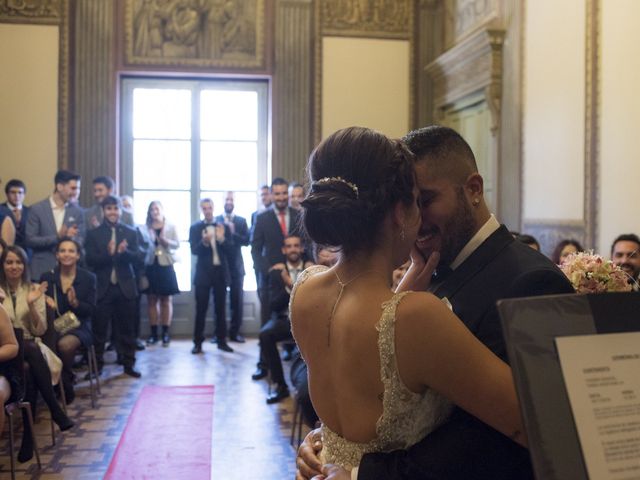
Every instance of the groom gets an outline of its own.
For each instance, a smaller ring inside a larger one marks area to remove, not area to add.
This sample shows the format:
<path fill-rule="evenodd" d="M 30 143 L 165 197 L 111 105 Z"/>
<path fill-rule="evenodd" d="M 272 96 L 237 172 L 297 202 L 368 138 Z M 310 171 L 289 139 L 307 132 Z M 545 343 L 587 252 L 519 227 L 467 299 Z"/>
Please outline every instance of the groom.
<path fill-rule="evenodd" d="M 440 251 L 440 261 L 429 289 L 438 297 L 447 299 L 455 313 L 475 335 L 499 357 L 508 362 L 496 304 L 498 299 L 573 292 L 571 285 L 559 269 L 544 256 L 516 240 L 491 214 L 483 198 L 483 179 L 479 174 L 471 148 L 458 133 L 446 127 L 430 126 L 409 133 L 404 139 L 416 157 L 416 169 L 423 223 L 415 244 L 426 259 L 434 251 Z M 527 450 L 457 407 L 447 423 L 407 450 L 364 455 L 358 468 L 349 474 L 341 468 L 331 467 L 325 472 L 327 479 L 387 480 L 392 479 L 466 480 L 470 479 L 513 480 L 533 479 L 533 475 Z M 311 432 L 299 450 L 297 479 L 309 478 L 320 471 L 320 463 L 315 455 L 312 442 L 317 439 Z"/>

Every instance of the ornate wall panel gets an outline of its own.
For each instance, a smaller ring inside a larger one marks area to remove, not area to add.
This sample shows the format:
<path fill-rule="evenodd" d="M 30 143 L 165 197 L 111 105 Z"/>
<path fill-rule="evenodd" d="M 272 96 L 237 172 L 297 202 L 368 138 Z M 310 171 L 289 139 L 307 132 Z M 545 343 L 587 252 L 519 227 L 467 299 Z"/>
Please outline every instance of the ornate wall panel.
<path fill-rule="evenodd" d="M 413 4 L 412 0 L 318 0 L 320 4 L 322 33 L 326 35 L 347 36 L 359 36 L 373 38 L 388 38 L 409 39 Z"/>
<path fill-rule="evenodd" d="M 492 20 L 498 18 L 499 8 L 499 4 L 498 0 L 445 0 L 445 42 L 447 46 L 452 46 L 464 37 L 479 28 L 486 25 Z"/>
<path fill-rule="evenodd" d="M 252 69 L 263 68 L 265 64 L 265 0 L 196 0 L 189 2 L 177 0 L 125 0 L 125 41 L 126 63 L 130 65 L 148 65 Z"/>
<path fill-rule="evenodd" d="M 92 204 L 89 181 L 96 176 L 105 174 L 117 178 L 117 165 L 115 159 L 115 114 L 114 31 L 115 10 L 113 1 L 77 0 L 75 15 L 75 57 L 74 94 L 74 151 L 72 167 L 84 176 L 86 186 L 82 190 L 81 204 Z"/>
<path fill-rule="evenodd" d="M 64 9 L 64 0 L 0 0 L 0 22 L 38 23 L 39 24 L 59 24 L 62 18 Z"/>
<path fill-rule="evenodd" d="M 431 64 L 443 51 L 444 11 L 444 3 L 440 0 L 419 0 L 414 20 L 414 30 L 413 49 L 415 57 L 413 64 L 414 68 L 413 75 L 415 79 L 415 104 L 413 128 L 418 128 L 433 123 L 434 106 L 433 99 L 433 81 L 424 69 L 424 65 Z"/>
<path fill-rule="evenodd" d="M 437 111 L 437 117 L 441 117 L 443 111 L 447 106 L 477 91 L 484 90 L 492 115 L 492 132 L 496 132 L 500 124 L 500 103 L 502 91 L 502 46 L 505 32 L 501 30 L 487 30 L 483 29 L 444 53 L 426 67 L 427 72 L 433 80 L 434 92 L 434 104 Z"/>
<path fill-rule="evenodd" d="M 555 247 L 561 240 L 568 239 L 575 239 L 587 248 L 587 240 L 584 235 L 585 231 L 585 226 L 584 222 L 578 221 L 556 221 L 534 220 L 525 220 L 523 224 L 523 232 L 532 235 L 538 240 L 542 251 L 546 256 L 551 256 Z"/>
<path fill-rule="evenodd" d="M 313 146 L 313 135 L 312 120 L 314 116 L 312 99 L 314 80 L 314 48 L 313 44 L 314 10 L 312 0 L 279 0 L 276 6 L 275 62 L 277 73 L 274 79 L 273 136 L 273 177 L 281 176 L 289 180 L 302 180 L 307 158 Z"/>

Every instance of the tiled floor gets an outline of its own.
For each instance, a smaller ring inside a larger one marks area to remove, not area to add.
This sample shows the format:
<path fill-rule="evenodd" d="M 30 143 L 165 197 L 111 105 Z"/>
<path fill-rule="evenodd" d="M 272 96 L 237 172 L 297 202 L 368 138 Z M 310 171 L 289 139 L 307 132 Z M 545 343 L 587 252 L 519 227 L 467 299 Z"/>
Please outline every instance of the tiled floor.
<path fill-rule="evenodd" d="M 42 470 L 38 470 L 35 460 L 18 465 L 17 479 L 47 480 L 70 479 L 101 479 L 106 471 L 130 412 L 142 387 L 146 384 L 169 385 L 215 385 L 212 448 L 212 480 L 237 480 L 255 477 L 277 479 L 291 479 L 295 476 L 294 449 L 288 444 L 294 404 L 291 399 L 276 405 L 266 405 L 267 385 L 265 381 L 255 382 L 250 379 L 255 367 L 258 352 L 257 341 L 253 338 L 244 344 L 231 344 L 236 351 L 232 353 L 223 353 L 210 343 L 204 345 L 205 353 L 201 355 L 190 355 L 191 342 L 186 340 L 173 340 L 169 348 L 157 346 L 138 353 L 138 366 L 144 376 L 136 381 L 123 375 L 119 366 L 107 363 L 102 378 L 102 394 L 94 411 L 91 406 L 87 381 L 77 385 L 77 400 L 69 406 L 70 416 L 76 423 L 74 429 L 64 433 L 57 432 L 55 447 L 51 443 L 48 409 L 40 404 L 36 426 L 37 440 L 41 450 Z M 9 479 L 8 430 L 8 425 L 0 438 L 0 479 Z M 171 429 L 171 419 L 169 414 L 166 420 L 167 429 Z M 21 431 L 16 437 L 18 447 Z"/>

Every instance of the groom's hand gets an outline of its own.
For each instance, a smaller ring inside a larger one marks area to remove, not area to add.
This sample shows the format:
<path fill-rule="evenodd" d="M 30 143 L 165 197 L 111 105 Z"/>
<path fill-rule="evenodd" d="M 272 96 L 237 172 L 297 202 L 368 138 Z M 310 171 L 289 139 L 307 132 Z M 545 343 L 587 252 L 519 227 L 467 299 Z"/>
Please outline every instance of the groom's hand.
<path fill-rule="evenodd" d="M 310 480 L 351 480 L 351 474 L 343 468 L 336 465 L 327 464 L 322 467 L 323 474 L 314 477 Z"/>
<path fill-rule="evenodd" d="M 298 450 L 298 455 L 296 461 L 297 470 L 296 475 L 296 480 L 308 480 L 317 475 L 322 475 L 322 465 L 318 457 L 318 453 L 322 450 L 321 434 L 321 430 L 319 429 L 312 430 L 305 438 Z"/>

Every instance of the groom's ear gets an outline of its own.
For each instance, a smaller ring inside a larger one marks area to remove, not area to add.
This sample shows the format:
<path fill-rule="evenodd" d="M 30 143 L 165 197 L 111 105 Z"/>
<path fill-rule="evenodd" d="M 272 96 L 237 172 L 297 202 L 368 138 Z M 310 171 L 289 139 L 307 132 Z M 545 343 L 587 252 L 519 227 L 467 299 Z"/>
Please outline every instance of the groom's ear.
<path fill-rule="evenodd" d="M 470 175 L 466 179 L 464 187 L 467 197 L 473 202 L 474 199 L 479 199 L 483 196 L 484 190 L 484 184 L 482 176 L 479 173 L 475 172 Z"/>

